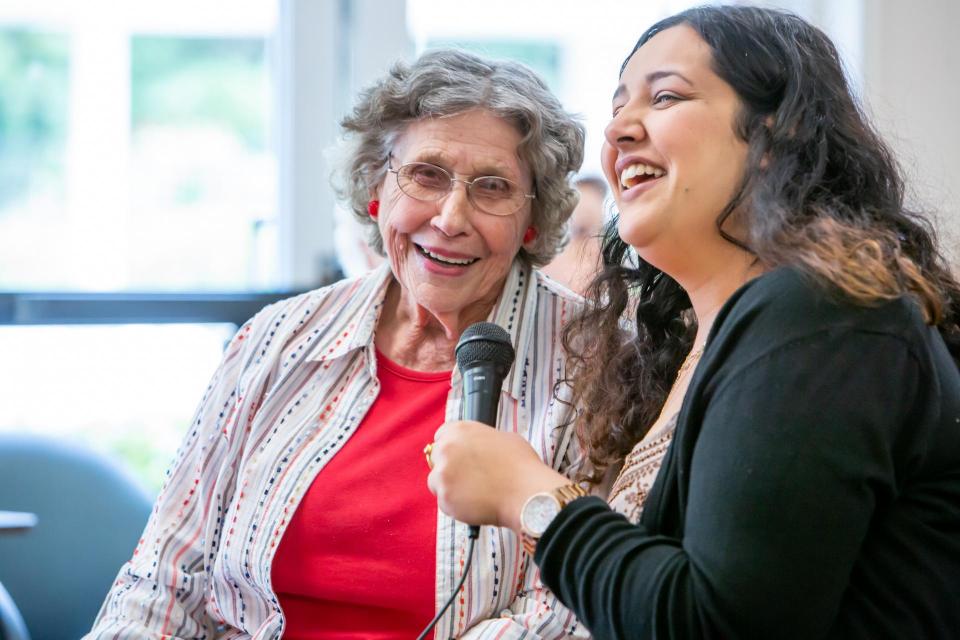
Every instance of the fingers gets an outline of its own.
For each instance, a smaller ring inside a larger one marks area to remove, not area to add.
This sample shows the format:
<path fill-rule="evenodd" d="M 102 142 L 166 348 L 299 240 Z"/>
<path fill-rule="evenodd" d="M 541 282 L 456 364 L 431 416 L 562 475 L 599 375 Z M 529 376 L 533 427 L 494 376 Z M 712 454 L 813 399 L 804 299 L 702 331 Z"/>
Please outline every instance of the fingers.
<path fill-rule="evenodd" d="M 447 459 L 444 455 L 441 448 L 434 447 L 432 454 L 434 458 L 434 465 L 427 477 L 427 485 L 432 494 L 437 497 L 438 507 L 447 515 L 464 522 L 472 523 L 469 516 L 471 508 L 468 500 L 456 499 L 457 494 L 464 494 L 469 495 L 470 478 L 466 478 L 461 474 L 453 473 Z"/>
<path fill-rule="evenodd" d="M 534 491 L 527 485 L 542 472 L 553 476 L 557 474 L 542 462 L 533 447 L 520 434 L 500 432 L 481 423 L 469 421 L 452 421 L 444 424 L 437 430 L 431 447 L 425 449 L 433 465 L 427 479 L 428 488 L 437 498 L 440 509 L 448 515 L 468 524 L 512 525 L 519 511 L 518 501 Z M 561 476 L 561 483 L 566 479 Z"/>
<path fill-rule="evenodd" d="M 496 431 L 496 429 L 490 426 L 480 422 L 465 420 L 454 420 L 446 422 L 439 427 L 434 436 L 434 441 L 438 442 L 441 440 L 456 439 L 462 435 L 473 433 L 478 430 L 482 432 L 489 431 Z"/>
<path fill-rule="evenodd" d="M 474 425 L 463 421 L 447 422 L 436 431 L 434 441 L 428 445 L 432 466 L 427 478 L 427 485 L 432 494 L 436 496 L 440 510 L 459 521 L 474 524 L 476 507 L 473 497 L 478 493 L 477 487 L 482 485 L 482 471 L 472 459 L 474 454 L 472 441 L 469 433 Z M 490 431 L 489 427 L 476 423 L 477 427 Z"/>
<path fill-rule="evenodd" d="M 439 487 L 439 475 L 435 467 L 430 472 L 427 477 L 427 484 L 428 488 L 433 495 L 436 496 L 438 495 Z"/>

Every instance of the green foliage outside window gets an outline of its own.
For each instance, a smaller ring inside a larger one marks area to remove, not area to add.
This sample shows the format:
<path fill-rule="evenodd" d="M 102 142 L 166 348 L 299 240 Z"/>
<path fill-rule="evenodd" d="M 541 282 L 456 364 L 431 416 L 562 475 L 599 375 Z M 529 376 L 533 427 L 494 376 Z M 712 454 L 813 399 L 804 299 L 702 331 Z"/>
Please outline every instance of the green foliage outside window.
<path fill-rule="evenodd" d="M 554 93 L 561 93 L 562 66 L 560 46 L 556 42 L 529 40 L 468 39 L 430 39 L 427 45 L 428 49 L 443 48 L 460 48 L 489 58 L 510 60 L 525 64 L 538 73 Z"/>
<path fill-rule="evenodd" d="M 155 36 L 136 36 L 131 41 L 131 116 L 133 132 L 146 125 L 196 124 L 202 122 L 225 125 L 254 151 L 264 150 L 266 144 L 264 86 L 265 43 L 262 39 L 220 38 L 214 39 Z"/>
<path fill-rule="evenodd" d="M 63 154 L 66 142 L 68 111 L 68 37 L 61 35 L 40 33 L 22 30 L 2 29 L 0 33 L 0 213 L 10 204 L 24 197 L 32 190 L 63 193 Z"/>

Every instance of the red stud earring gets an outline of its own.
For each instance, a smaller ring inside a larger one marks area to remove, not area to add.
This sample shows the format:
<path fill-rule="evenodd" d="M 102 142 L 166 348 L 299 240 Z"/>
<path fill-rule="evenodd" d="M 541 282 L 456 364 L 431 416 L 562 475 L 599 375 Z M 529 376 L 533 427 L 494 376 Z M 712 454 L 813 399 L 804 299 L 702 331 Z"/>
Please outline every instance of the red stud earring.
<path fill-rule="evenodd" d="M 523 236 L 523 244 L 528 244 L 533 241 L 537 237 L 538 233 L 536 229 L 531 225 L 525 232 Z"/>
<path fill-rule="evenodd" d="M 380 202 L 379 200 L 371 200 L 368 202 L 367 209 L 368 213 L 371 218 L 375 219 L 378 217 Z"/>

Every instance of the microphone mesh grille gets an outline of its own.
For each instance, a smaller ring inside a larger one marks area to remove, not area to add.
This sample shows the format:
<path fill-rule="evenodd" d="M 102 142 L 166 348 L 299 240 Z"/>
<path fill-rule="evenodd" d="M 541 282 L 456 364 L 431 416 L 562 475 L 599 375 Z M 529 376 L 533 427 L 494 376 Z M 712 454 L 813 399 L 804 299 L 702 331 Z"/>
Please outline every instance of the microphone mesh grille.
<path fill-rule="evenodd" d="M 480 362 L 489 362 L 508 370 L 512 364 L 515 356 L 509 333 L 497 324 L 486 322 L 480 322 L 469 326 L 461 336 L 456 349 L 456 357 L 458 366 L 461 370 L 465 370 Z"/>

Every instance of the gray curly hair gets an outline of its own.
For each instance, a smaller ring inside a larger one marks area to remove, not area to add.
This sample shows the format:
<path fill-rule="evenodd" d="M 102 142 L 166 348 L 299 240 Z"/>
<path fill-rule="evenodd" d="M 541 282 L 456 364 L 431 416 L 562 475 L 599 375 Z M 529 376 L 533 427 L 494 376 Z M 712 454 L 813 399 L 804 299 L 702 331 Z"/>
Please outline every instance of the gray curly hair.
<path fill-rule="evenodd" d="M 566 224 L 578 200 L 578 192 L 569 184 L 572 173 L 579 169 L 583 158 L 584 130 L 581 124 L 568 113 L 539 77 L 524 65 L 507 61 L 491 61 L 459 50 L 436 50 L 424 54 L 412 64 L 396 63 L 386 76 L 363 91 L 352 112 L 340 122 L 344 132 L 343 151 L 334 178 L 334 188 L 360 222 L 368 226 L 368 243 L 383 256 L 383 242 L 378 229 L 366 211 L 371 191 L 384 180 L 387 170 L 386 161 L 396 142 L 410 123 L 424 118 L 453 115 L 478 108 L 487 110 L 514 125 L 523 138 L 517 152 L 529 169 L 533 179 L 532 221 L 539 234 L 531 248 L 521 248 L 520 255 L 536 267 L 548 263 L 566 242 Z"/>

